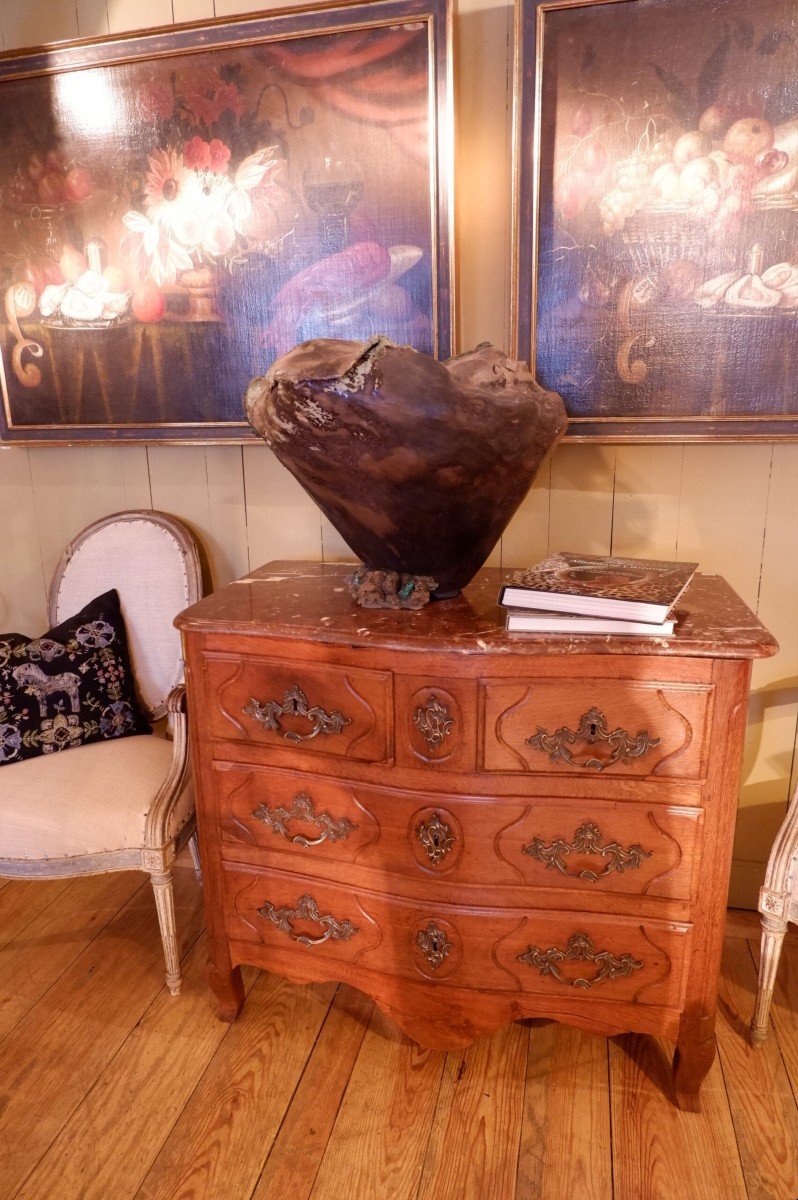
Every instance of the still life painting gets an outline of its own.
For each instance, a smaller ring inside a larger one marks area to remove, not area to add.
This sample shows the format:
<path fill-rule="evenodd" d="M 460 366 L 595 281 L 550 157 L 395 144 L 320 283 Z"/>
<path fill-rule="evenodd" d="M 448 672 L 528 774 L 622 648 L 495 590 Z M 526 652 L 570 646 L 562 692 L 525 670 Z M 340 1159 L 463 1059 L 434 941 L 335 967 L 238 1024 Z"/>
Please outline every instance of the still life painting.
<path fill-rule="evenodd" d="M 535 363 L 541 384 L 562 394 L 570 417 L 569 438 L 715 440 L 798 438 L 798 32 L 792 0 L 605 0 L 552 3 L 520 0 L 518 27 L 515 286 L 517 353 Z"/>
<path fill-rule="evenodd" d="M 27 442 L 150 439 L 248 440 L 242 400 L 248 383 L 296 343 L 312 337 L 367 339 L 377 333 L 444 358 L 450 351 L 448 124 L 450 110 L 446 0 L 368 0 L 364 3 L 294 10 L 58 47 L 0 60 L 0 235 L 2 440 Z"/>

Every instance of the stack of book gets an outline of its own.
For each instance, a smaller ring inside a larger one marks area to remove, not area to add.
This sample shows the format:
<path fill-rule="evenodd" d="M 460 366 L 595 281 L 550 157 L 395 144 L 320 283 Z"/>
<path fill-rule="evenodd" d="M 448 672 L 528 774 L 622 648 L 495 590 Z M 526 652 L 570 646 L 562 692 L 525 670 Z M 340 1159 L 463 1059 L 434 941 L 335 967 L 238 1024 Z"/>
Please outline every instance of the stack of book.
<path fill-rule="evenodd" d="M 698 564 L 677 562 L 582 555 L 563 552 L 552 556 L 530 568 L 520 571 L 500 590 L 499 603 L 508 609 L 506 625 L 508 631 L 523 633 L 613 634 L 651 636 L 670 636 L 675 630 L 674 610 L 694 575 Z"/>

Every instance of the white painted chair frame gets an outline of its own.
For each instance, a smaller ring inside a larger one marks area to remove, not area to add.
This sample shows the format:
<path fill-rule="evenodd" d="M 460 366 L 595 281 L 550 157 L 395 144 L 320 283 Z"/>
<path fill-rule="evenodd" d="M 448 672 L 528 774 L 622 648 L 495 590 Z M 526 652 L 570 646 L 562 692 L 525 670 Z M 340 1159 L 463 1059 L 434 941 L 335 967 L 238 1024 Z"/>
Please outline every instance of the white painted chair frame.
<path fill-rule="evenodd" d="M 173 995 L 179 994 L 182 981 L 179 959 L 174 906 L 172 868 L 178 846 L 188 840 L 197 877 L 201 877 L 193 812 L 177 838 L 168 837 L 170 818 L 189 778 L 188 729 L 185 704 L 186 686 L 181 681 L 154 706 L 145 708 L 151 721 L 167 717 L 167 735 L 172 740 L 172 753 L 168 771 L 147 812 L 141 846 L 62 858 L 28 859 L 0 858 L 0 877 L 44 879 L 104 873 L 119 870 L 137 869 L 150 874 L 155 900 L 166 967 L 166 984 Z M 59 591 L 70 562 L 81 545 L 100 530 L 119 523 L 142 521 L 153 523 L 173 538 L 179 548 L 185 577 L 187 604 L 192 604 L 202 597 L 201 566 L 196 542 L 187 528 L 170 515 L 150 510 L 132 510 L 105 517 L 85 528 L 67 547 L 51 581 L 48 605 L 51 626 L 57 624 Z M 67 751 L 70 755 L 80 753 L 80 746 Z M 177 612 L 165 614 L 166 622 L 173 619 Z M 3 770 L 14 770 L 12 764 Z"/>
<path fill-rule="evenodd" d="M 786 816 L 776 838 L 768 860 L 764 884 L 760 891 L 758 907 L 761 915 L 761 949 L 758 982 L 754 1013 L 750 1027 L 750 1040 L 752 1045 L 759 1046 L 765 1041 L 769 1027 L 769 1015 L 782 946 L 789 921 L 798 922 L 798 789 L 797 787 Z"/>

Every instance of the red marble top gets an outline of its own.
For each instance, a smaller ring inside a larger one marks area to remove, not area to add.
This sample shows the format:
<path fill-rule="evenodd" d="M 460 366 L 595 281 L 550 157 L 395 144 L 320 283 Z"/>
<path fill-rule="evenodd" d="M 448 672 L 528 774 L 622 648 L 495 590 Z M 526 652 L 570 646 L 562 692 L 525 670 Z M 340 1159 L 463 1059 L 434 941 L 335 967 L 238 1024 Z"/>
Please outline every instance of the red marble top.
<path fill-rule="evenodd" d="M 508 634 L 504 628 L 505 610 L 496 604 L 500 586 L 512 573 L 493 568 L 483 569 L 461 595 L 451 600 L 433 602 L 420 610 L 366 610 L 356 605 L 347 594 L 343 580 L 353 570 L 352 564 L 325 564 L 303 561 L 273 561 L 202 600 L 181 613 L 174 624 L 187 631 L 226 632 L 281 638 L 293 638 L 337 645 L 366 645 L 409 650 L 456 650 L 463 653 L 608 654 L 651 654 L 740 658 L 768 657 L 778 652 L 777 642 L 721 576 L 696 574 L 676 612 L 676 630 L 669 638 L 619 635 Z"/>

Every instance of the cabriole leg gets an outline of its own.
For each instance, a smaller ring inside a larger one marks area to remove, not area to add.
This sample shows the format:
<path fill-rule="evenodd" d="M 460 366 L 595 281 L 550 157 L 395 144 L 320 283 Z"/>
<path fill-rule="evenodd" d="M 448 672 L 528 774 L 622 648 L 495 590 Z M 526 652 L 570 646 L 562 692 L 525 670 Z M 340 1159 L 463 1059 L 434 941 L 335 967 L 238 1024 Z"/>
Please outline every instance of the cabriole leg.
<path fill-rule="evenodd" d="M 206 977 L 212 989 L 217 1000 L 217 1011 L 220 1020 L 231 1022 L 235 1020 L 244 1001 L 244 990 L 242 976 L 240 967 L 222 966 L 210 958 L 206 968 Z"/>
<path fill-rule="evenodd" d="M 713 1063 L 716 1053 L 716 1040 L 714 1032 L 714 1016 L 690 1017 L 682 1018 L 673 1064 L 673 1079 L 676 1104 L 683 1110 L 696 1112 L 700 1111 L 699 1091 L 702 1083 Z"/>

